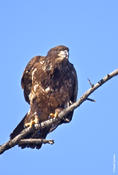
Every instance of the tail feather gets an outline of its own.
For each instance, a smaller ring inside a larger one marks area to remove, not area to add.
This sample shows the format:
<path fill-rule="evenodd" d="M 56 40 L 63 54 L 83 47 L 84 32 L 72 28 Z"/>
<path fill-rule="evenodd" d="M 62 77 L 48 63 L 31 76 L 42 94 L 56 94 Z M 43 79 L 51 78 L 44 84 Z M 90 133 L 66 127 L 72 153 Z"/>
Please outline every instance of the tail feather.
<path fill-rule="evenodd" d="M 50 128 L 46 128 L 42 130 L 35 133 L 28 134 L 25 138 L 27 139 L 28 138 L 38 138 L 45 139 L 50 130 Z M 20 135 L 20 133 L 24 128 L 24 122 L 27 115 L 27 113 L 21 121 L 16 127 L 10 135 L 10 139 L 12 139 L 18 135 L 19 133 Z M 26 148 L 30 148 L 35 149 L 33 148 L 40 149 L 42 145 L 42 143 L 40 144 L 36 144 L 29 143 L 25 144 L 19 144 L 17 145 L 23 149 Z"/>
<path fill-rule="evenodd" d="M 10 135 L 11 140 L 12 139 L 18 135 L 19 133 L 20 135 L 20 133 L 24 128 L 24 121 L 27 115 L 27 113 L 21 121 L 16 127 Z"/>
<path fill-rule="evenodd" d="M 43 130 L 36 133 L 34 136 L 34 134 L 29 138 L 38 138 L 45 139 L 48 133 L 49 133 L 49 129 L 43 129 Z M 30 143 L 26 143 L 28 144 L 18 144 L 18 147 L 19 145 L 22 149 L 26 148 L 30 148 L 35 149 L 33 148 L 40 149 L 42 145 L 42 143 L 37 144 L 35 143 L 36 144 Z"/>

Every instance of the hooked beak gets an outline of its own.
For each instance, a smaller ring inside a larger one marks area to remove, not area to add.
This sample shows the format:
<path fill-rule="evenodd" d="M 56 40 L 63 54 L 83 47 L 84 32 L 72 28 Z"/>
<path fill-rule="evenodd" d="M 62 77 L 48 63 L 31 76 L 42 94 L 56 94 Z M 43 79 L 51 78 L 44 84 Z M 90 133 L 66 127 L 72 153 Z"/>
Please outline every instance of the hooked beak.
<path fill-rule="evenodd" d="M 64 59 L 64 58 L 68 59 L 69 57 L 69 52 L 66 50 L 62 51 L 60 51 L 58 55 L 60 57 Z"/>

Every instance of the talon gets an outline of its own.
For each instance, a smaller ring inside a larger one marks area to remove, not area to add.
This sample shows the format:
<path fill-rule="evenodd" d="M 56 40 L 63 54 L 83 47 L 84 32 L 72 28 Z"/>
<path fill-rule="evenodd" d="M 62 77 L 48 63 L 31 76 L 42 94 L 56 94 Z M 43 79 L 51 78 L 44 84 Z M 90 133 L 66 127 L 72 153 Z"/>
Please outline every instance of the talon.
<path fill-rule="evenodd" d="M 25 127 L 33 127 L 34 124 L 38 124 L 39 123 L 39 119 L 38 116 L 35 116 L 34 120 L 32 119 L 29 123 L 25 123 Z"/>
<path fill-rule="evenodd" d="M 35 120 L 31 120 L 30 122 L 25 124 L 25 127 L 31 127 L 35 124 Z"/>
<path fill-rule="evenodd" d="M 30 127 L 31 127 L 35 124 L 35 120 L 32 120 L 30 123 Z"/>

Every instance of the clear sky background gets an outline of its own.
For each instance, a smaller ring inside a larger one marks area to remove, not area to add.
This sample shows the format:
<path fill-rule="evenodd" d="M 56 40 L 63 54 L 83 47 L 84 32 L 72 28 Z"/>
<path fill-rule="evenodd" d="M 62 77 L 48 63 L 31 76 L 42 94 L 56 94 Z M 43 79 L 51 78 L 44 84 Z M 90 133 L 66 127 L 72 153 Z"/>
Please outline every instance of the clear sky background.
<path fill-rule="evenodd" d="M 49 0 L 45 1 L 41 0 L 21 0 L 17 1 L 13 0 L 1 0 L 0 3 L 0 145 L 9 139 L 9 135 L 28 110 L 29 108 L 28 104 L 25 102 L 20 84 L 20 80 L 24 69 L 28 61 L 35 55 L 46 55 L 48 50 L 52 47 L 62 44 L 68 46 L 70 49 L 70 62 L 72 62 L 77 70 L 79 86 L 78 99 L 90 86 L 87 80 L 89 78 L 94 84 L 105 75 L 118 67 L 118 1 L 116 0 L 63 0 Z M 26 149 L 22 150 L 16 146 L 10 150 L 6 151 L 3 155 L 0 156 L 0 174 L 5 175 L 26 175 L 39 174 L 58 175 L 63 174 L 71 175 L 75 174 L 88 175 L 105 175 L 118 174 L 118 88 L 118 77 L 115 77 L 104 85 L 91 95 L 91 98 L 96 99 L 96 104 L 88 101 L 83 104 L 77 109 L 75 111 L 73 119 L 71 123 L 59 127 L 52 133 L 48 135 L 48 139 L 55 139 L 55 145 L 43 145 L 41 150 Z M 114 161 L 116 167 L 113 173 L 113 167 Z"/>

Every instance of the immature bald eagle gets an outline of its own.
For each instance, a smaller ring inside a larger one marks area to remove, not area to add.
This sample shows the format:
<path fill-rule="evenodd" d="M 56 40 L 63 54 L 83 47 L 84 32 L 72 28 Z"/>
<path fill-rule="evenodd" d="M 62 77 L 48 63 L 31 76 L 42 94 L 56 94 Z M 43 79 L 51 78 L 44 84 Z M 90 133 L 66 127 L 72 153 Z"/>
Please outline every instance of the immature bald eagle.
<path fill-rule="evenodd" d="M 21 84 L 24 91 L 24 95 L 25 99 L 30 105 L 30 109 L 29 111 L 18 125 L 10 135 L 11 139 L 13 138 L 21 132 L 24 128 L 25 127 L 32 127 L 33 124 L 38 123 L 39 123 L 48 119 L 51 117 L 57 117 L 59 112 L 74 102 L 75 102 L 77 95 L 77 87 L 78 85 L 76 72 L 73 65 L 70 63 L 68 59 L 69 55 L 69 49 L 65 46 L 61 45 L 53 48 L 48 51 L 47 56 L 36 56 L 32 58 L 28 64 L 25 69 L 21 80 Z M 26 138 L 45 138 L 50 131 L 51 131 L 58 126 L 53 126 L 44 129 L 39 132 L 31 134 L 25 137 Z M 22 148 L 28 147 L 32 148 L 36 148 L 38 149 L 40 148 L 42 144 L 25 144 L 23 145 L 18 145 Z M 62 123 L 66 123 L 67 120 L 71 121 L 73 113 L 73 111 L 66 116 L 65 117 L 58 125 Z"/>

